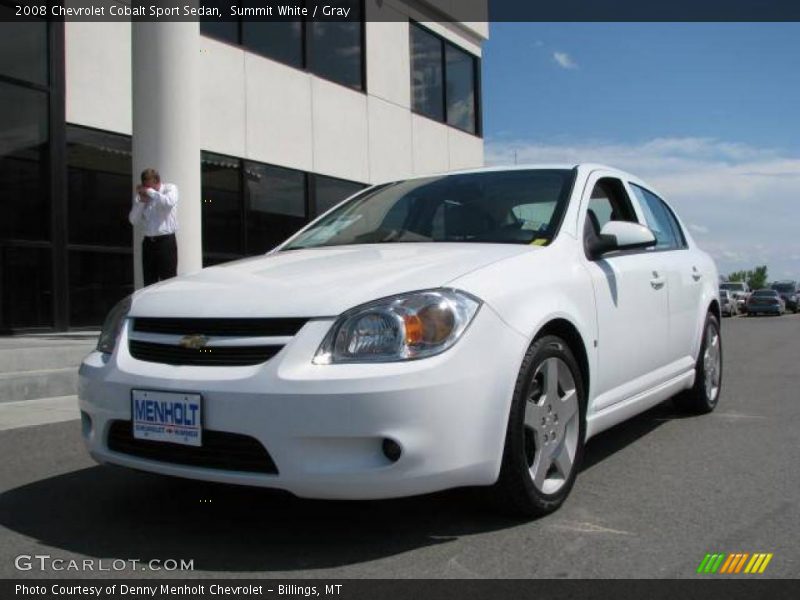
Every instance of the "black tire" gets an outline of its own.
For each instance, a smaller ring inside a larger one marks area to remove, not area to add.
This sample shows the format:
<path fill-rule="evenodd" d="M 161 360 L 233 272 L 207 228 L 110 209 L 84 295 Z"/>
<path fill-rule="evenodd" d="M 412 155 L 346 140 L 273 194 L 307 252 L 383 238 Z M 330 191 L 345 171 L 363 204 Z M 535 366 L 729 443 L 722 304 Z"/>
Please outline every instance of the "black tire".
<path fill-rule="evenodd" d="M 712 412 L 718 404 L 721 391 L 723 367 L 723 350 L 719 323 L 715 315 L 708 312 L 703 330 L 701 345 L 695 368 L 695 381 L 693 387 L 675 397 L 674 402 L 679 409 L 692 414 L 704 414 Z M 716 378 L 713 371 L 709 374 L 712 381 L 716 380 L 716 384 L 708 385 L 707 377 L 709 366 L 713 367 L 713 359 L 707 360 L 706 353 L 708 341 L 716 336 L 718 352 L 718 361 L 716 365 Z"/>
<path fill-rule="evenodd" d="M 503 512 L 514 516 L 530 518 L 545 515 L 554 511 L 562 504 L 570 492 L 582 460 L 585 438 L 586 394 L 579 366 L 566 342 L 558 337 L 549 335 L 536 340 L 527 351 L 518 374 L 508 421 L 502 465 L 498 480 L 489 490 L 493 503 Z M 554 404 L 548 397 L 546 374 L 552 364 L 557 364 L 556 397 L 565 404 L 557 405 L 550 414 L 546 409 Z M 536 414 L 542 419 L 540 428 L 535 431 L 525 422 L 529 409 Z M 542 489 L 538 488 L 531 471 L 534 465 L 544 465 L 544 479 L 541 484 Z M 553 457 L 568 455 L 573 444 L 572 464 L 565 478 L 559 466 L 568 462 Z M 548 439 L 549 432 L 555 432 L 555 439 L 539 444 L 537 440 Z M 574 389 L 577 408 L 573 404 L 569 388 Z M 544 489 L 557 487 L 550 494 Z M 559 412 L 564 415 L 559 425 Z M 548 468 L 546 461 L 553 461 Z M 568 382 L 562 387 L 563 379 Z"/>

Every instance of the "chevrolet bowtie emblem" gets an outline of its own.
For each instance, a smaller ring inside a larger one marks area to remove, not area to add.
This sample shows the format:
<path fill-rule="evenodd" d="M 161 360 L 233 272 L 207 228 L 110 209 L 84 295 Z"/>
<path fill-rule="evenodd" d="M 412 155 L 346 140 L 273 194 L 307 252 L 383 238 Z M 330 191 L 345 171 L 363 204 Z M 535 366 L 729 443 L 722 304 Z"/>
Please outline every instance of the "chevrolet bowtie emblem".
<path fill-rule="evenodd" d="M 207 337 L 201 334 L 195 334 L 191 335 L 187 335 L 180 339 L 179 346 L 189 349 L 195 349 L 195 350 L 203 348 L 207 345 L 209 341 Z"/>

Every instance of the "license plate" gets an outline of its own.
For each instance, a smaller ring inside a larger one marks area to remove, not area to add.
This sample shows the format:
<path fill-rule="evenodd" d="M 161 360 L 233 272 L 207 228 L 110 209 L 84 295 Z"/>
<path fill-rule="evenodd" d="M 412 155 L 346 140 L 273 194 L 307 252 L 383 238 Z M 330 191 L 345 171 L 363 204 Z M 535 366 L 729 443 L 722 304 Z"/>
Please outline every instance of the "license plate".
<path fill-rule="evenodd" d="M 202 446 L 202 398 L 200 394 L 166 392 L 142 390 L 132 390 L 132 411 L 133 437 L 137 439 L 194 446 Z"/>

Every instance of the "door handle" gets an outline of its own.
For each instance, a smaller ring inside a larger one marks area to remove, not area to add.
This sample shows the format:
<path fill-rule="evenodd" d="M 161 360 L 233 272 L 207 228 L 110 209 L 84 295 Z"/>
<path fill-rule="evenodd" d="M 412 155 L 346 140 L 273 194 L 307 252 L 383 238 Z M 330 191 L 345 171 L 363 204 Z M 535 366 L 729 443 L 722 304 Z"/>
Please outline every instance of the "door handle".
<path fill-rule="evenodd" d="M 698 281 L 702 278 L 702 274 L 698 271 L 697 267 L 693 267 L 693 270 L 692 277 L 694 281 Z"/>
<path fill-rule="evenodd" d="M 659 276 L 658 272 L 654 271 L 652 273 L 653 278 L 650 281 L 652 288 L 656 290 L 663 288 L 665 281 L 665 277 Z"/>

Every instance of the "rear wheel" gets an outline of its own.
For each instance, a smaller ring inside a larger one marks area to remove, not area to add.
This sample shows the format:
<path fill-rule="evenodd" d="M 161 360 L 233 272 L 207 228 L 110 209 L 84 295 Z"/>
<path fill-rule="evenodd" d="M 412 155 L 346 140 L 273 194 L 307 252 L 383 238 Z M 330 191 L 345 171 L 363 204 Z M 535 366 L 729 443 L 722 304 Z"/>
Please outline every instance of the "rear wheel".
<path fill-rule="evenodd" d="M 518 376 L 509 417 L 502 465 L 498 481 L 491 490 L 493 498 L 505 512 L 528 517 L 544 515 L 557 509 L 564 501 L 572 488 L 583 454 L 585 431 L 585 394 L 580 369 L 570 349 L 560 337 L 545 336 L 535 342 L 527 352 Z"/>
<path fill-rule="evenodd" d="M 706 318 L 701 346 L 695 369 L 695 381 L 692 388 L 675 397 L 674 401 L 678 407 L 687 412 L 702 414 L 712 412 L 717 405 L 721 389 L 722 379 L 722 344 L 718 319 L 710 312 Z"/>

